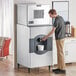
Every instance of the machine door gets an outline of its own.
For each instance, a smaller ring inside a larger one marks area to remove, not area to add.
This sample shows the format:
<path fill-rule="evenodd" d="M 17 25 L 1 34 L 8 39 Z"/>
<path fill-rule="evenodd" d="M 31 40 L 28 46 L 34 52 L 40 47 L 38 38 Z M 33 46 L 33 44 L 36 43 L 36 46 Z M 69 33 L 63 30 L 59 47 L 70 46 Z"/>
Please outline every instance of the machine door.
<path fill-rule="evenodd" d="M 51 6 L 49 5 L 37 5 L 33 4 L 35 5 L 28 5 L 28 26 L 33 26 L 46 25 L 51 25 L 52 20 L 51 19 L 49 16 L 48 11 L 50 10 Z"/>

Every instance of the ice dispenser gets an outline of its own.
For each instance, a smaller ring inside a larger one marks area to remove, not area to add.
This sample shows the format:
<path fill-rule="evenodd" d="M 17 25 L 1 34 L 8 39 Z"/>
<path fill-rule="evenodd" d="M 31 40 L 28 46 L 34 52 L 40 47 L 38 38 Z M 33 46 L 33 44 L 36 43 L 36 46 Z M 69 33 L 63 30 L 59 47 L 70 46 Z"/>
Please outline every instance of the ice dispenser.
<path fill-rule="evenodd" d="M 30 39 L 30 53 L 43 54 L 47 52 L 48 51 L 52 51 L 52 37 L 50 37 L 46 40 L 44 41 L 40 41 L 41 39 L 42 38 L 46 35 L 37 35 L 34 39 Z"/>

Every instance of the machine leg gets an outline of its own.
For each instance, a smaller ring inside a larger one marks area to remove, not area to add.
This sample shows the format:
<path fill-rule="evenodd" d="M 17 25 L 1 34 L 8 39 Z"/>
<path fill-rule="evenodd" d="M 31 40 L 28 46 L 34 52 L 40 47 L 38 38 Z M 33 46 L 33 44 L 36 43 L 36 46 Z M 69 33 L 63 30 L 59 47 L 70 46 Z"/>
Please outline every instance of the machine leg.
<path fill-rule="evenodd" d="M 49 68 L 49 73 L 50 71 L 50 66 L 48 66 Z"/>
<path fill-rule="evenodd" d="M 31 69 L 29 67 L 28 69 L 28 73 L 30 73 Z"/>
<path fill-rule="evenodd" d="M 18 64 L 18 70 L 20 65 L 21 64 Z"/>

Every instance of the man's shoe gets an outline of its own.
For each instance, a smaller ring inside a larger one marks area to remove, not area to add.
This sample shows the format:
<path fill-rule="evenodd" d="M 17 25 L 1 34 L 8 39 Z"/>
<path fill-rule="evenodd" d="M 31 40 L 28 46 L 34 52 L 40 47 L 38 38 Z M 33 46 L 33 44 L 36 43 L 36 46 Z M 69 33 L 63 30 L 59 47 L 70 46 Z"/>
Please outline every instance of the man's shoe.
<path fill-rule="evenodd" d="M 55 72 L 60 71 L 60 69 L 54 69 L 51 71 Z"/>
<path fill-rule="evenodd" d="M 61 69 L 58 71 L 54 71 L 55 74 L 66 74 L 66 70 L 61 70 Z"/>

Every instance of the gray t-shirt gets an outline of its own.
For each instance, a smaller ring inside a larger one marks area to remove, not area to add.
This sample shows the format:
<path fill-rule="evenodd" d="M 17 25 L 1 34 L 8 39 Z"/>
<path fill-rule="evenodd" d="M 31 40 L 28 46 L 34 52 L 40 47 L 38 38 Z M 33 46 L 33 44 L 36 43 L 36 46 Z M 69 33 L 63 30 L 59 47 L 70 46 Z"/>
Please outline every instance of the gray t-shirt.
<path fill-rule="evenodd" d="M 53 26 L 56 27 L 55 34 L 55 36 L 56 40 L 65 38 L 65 28 L 64 19 L 60 16 L 58 15 L 55 19 Z"/>

